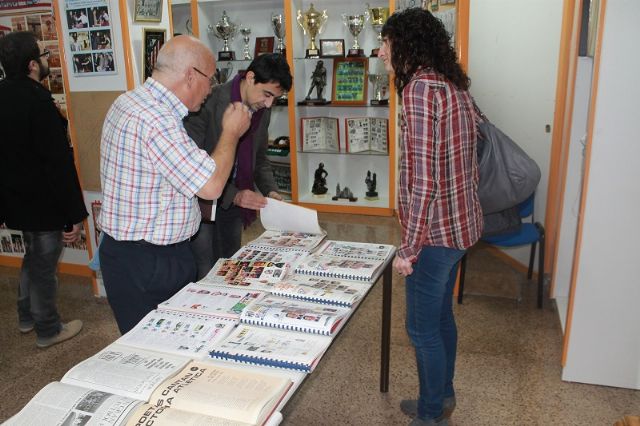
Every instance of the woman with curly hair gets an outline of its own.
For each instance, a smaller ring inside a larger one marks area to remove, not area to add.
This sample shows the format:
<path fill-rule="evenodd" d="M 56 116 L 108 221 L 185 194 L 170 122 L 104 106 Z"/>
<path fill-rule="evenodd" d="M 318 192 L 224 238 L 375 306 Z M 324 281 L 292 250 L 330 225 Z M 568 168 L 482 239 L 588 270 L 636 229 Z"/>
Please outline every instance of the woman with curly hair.
<path fill-rule="evenodd" d="M 459 64 L 443 24 L 428 11 L 416 7 L 392 15 L 382 29 L 383 43 L 379 53 L 387 71 L 393 74 L 398 93 L 402 99 L 402 107 L 399 179 L 399 217 L 402 229 L 402 241 L 393 263 L 394 270 L 406 278 L 406 330 L 415 349 L 419 382 L 419 396 L 417 400 L 402 400 L 401 411 L 414 418 L 409 425 L 446 425 L 456 403 L 453 381 L 456 355 L 457 333 L 452 307 L 452 296 L 459 262 L 467 249 L 480 238 L 482 227 L 482 213 L 477 193 L 478 177 L 474 104 L 468 90 L 470 81 Z"/>

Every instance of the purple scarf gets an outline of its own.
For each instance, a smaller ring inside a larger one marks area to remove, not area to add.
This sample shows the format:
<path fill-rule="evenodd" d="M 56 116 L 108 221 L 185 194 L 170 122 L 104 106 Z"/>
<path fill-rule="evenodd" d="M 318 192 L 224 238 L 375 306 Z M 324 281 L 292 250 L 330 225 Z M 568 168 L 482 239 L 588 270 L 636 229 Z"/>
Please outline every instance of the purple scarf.
<path fill-rule="evenodd" d="M 264 108 L 254 112 L 251 118 L 251 125 L 247 132 L 241 136 L 238 144 L 236 158 L 235 183 L 239 190 L 249 189 L 253 191 L 255 186 L 254 181 L 253 147 L 254 135 L 260 123 L 264 110 Z M 236 76 L 232 81 L 231 96 L 231 102 L 242 102 L 240 90 L 240 82 L 244 77 L 244 73 Z M 241 212 L 243 221 L 244 228 L 246 228 L 256 219 L 257 215 L 256 211 L 251 209 L 241 208 Z"/>

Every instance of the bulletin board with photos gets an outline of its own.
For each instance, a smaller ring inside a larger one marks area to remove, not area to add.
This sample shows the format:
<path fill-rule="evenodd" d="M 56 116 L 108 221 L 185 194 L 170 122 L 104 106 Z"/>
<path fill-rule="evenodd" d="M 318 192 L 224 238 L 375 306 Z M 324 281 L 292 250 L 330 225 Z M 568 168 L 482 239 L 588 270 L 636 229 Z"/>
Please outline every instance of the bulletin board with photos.
<path fill-rule="evenodd" d="M 71 63 L 70 68 L 75 76 L 83 76 L 115 74 L 116 70 L 113 46 L 113 37 L 109 4 L 108 0 L 65 0 L 65 23 L 64 27 L 67 32 Z"/>

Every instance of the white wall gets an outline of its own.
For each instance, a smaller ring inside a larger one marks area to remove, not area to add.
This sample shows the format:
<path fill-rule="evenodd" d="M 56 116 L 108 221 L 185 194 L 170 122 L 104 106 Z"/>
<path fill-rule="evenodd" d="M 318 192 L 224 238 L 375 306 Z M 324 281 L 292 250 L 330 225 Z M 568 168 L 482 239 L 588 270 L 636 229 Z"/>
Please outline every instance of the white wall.
<path fill-rule="evenodd" d="M 470 5 L 469 53 L 469 75 L 472 81 L 471 92 L 486 115 L 502 130 L 513 138 L 539 164 L 542 174 L 536 197 L 535 216 L 536 221 L 544 222 L 548 181 L 551 140 L 552 133 L 545 132 L 545 124 L 553 125 L 556 79 L 562 15 L 562 2 L 555 0 L 471 0 Z M 523 264 L 528 264 L 529 247 L 505 250 L 511 256 Z"/>
<path fill-rule="evenodd" d="M 640 13 L 640 3 L 636 0 L 609 0 L 607 4 L 595 110 L 595 117 L 587 184 L 581 247 L 575 292 L 575 300 L 566 367 L 563 372 L 563 379 L 574 381 L 640 389 L 640 287 L 637 276 L 637 269 L 640 259 L 637 245 L 640 240 L 640 228 L 635 226 L 640 208 L 640 192 L 637 161 L 640 157 L 640 109 L 637 101 L 640 97 L 640 86 L 637 82 L 640 57 L 631 53 L 637 51 L 637 42 L 640 38 L 640 27 L 636 24 Z"/>

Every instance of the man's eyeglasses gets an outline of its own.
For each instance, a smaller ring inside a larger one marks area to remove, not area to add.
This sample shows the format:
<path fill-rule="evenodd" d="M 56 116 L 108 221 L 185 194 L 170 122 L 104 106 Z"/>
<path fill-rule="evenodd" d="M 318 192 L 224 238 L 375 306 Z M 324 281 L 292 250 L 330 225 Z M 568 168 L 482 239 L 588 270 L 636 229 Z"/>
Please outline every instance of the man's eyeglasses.
<path fill-rule="evenodd" d="M 204 73 L 197 68 L 196 67 L 192 67 L 195 71 L 201 75 L 209 80 L 211 88 L 216 87 L 214 86 L 218 85 L 218 81 L 215 75 L 213 75 L 210 77 L 209 77 Z"/>
<path fill-rule="evenodd" d="M 45 57 L 47 60 L 50 56 L 51 51 L 50 53 L 50 51 L 45 49 L 39 56 L 40 57 Z"/>

